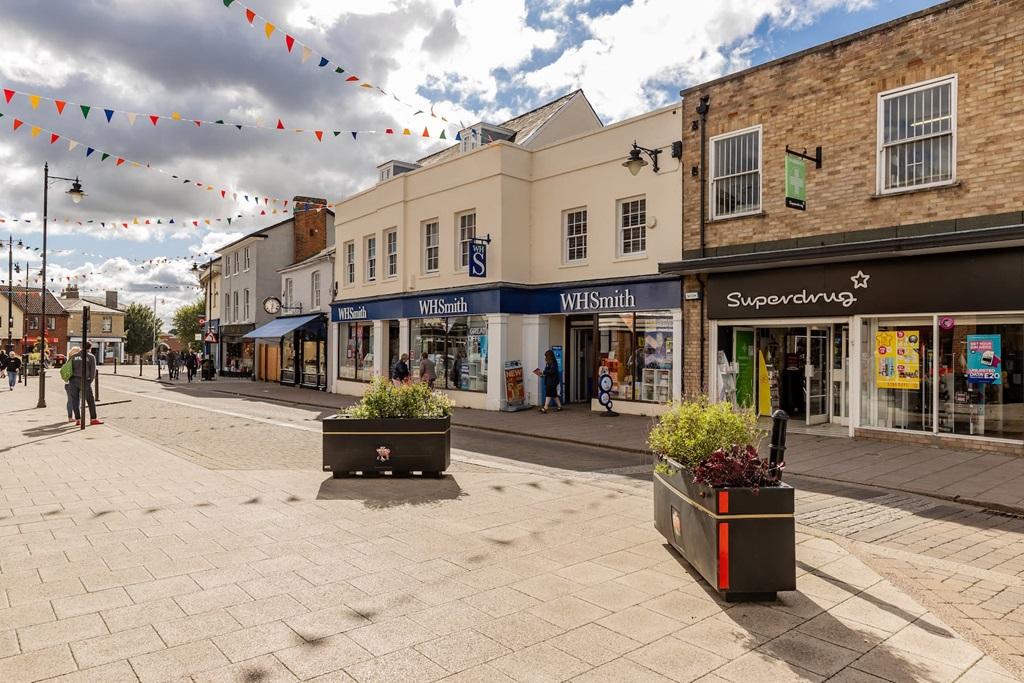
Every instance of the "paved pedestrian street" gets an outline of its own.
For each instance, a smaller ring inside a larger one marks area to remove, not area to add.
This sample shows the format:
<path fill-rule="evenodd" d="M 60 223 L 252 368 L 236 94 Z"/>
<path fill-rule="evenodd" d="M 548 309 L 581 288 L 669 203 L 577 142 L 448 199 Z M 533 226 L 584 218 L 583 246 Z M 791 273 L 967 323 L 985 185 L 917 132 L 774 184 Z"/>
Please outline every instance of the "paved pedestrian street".
<path fill-rule="evenodd" d="M 1022 519 L 932 498 L 799 476 L 790 477 L 798 492 L 798 591 L 782 593 L 775 603 L 724 604 L 652 529 L 650 479 L 639 472 L 635 454 L 468 429 L 456 430 L 452 467 L 443 479 L 333 479 L 320 472 L 319 408 L 175 388 L 134 378 L 103 376 L 100 412 L 107 424 L 80 431 L 64 422 L 62 387 L 52 382 L 49 409 L 35 410 L 34 382 L 0 399 L 0 681 L 476 681 L 780 681 L 1009 683 L 1024 670 L 1024 579 Z"/>

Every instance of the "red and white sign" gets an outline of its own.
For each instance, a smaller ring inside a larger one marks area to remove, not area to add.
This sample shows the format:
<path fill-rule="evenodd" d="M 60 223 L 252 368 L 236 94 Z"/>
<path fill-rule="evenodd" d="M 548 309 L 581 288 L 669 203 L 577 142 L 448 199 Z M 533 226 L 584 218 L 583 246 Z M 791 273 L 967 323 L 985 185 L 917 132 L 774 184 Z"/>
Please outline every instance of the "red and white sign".
<path fill-rule="evenodd" d="M 217 334 L 211 331 L 206 334 L 203 341 L 210 343 L 217 343 Z"/>

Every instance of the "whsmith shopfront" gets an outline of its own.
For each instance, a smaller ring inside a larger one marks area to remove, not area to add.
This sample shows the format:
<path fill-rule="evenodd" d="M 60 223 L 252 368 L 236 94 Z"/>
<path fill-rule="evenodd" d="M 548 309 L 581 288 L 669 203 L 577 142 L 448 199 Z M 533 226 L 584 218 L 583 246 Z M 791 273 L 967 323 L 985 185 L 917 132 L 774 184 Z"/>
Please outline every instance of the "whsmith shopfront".
<path fill-rule="evenodd" d="M 526 404 L 539 405 L 543 395 L 533 369 L 544 367 L 544 351 L 553 350 L 563 371 L 563 397 L 569 403 L 591 403 L 596 410 L 596 378 L 604 373 L 612 376 L 615 411 L 640 414 L 657 414 L 665 403 L 677 397 L 680 384 L 680 348 L 674 343 L 682 334 L 681 289 L 678 277 L 662 277 L 538 286 L 504 285 L 408 294 L 398 297 L 352 300 L 332 304 L 330 345 L 338 360 L 333 392 L 360 395 L 373 376 L 389 376 L 401 353 L 409 353 L 414 380 L 417 376 L 421 355 L 425 352 L 437 367 L 436 387 L 450 394 L 459 406 L 499 411 L 516 401 L 515 382 L 506 382 L 506 369 L 511 377 L 521 375 Z"/>
<path fill-rule="evenodd" d="M 832 423 L 842 432 L 878 434 L 878 430 L 923 436 L 965 439 L 1016 450 L 1024 444 L 1024 248 L 1014 248 L 848 261 L 807 266 L 708 273 L 706 303 L 710 329 L 707 362 L 711 396 L 756 408 L 764 416 L 779 408 L 807 424 Z"/>

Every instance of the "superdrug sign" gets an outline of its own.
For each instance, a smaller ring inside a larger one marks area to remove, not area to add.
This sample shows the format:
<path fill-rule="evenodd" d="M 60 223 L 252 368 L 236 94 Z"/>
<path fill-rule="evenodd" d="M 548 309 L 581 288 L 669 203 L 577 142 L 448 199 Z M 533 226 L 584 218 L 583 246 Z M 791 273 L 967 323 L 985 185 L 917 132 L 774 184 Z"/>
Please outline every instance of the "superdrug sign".
<path fill-rule="evenodd" d="M 903 314 L 963 311 L 1019 310 L 1024 304 L 1024 249 L 906 257 L 710 275 L 708 282 L 708 316 L 713 319 L 843 316 L 858 314 Z"/>

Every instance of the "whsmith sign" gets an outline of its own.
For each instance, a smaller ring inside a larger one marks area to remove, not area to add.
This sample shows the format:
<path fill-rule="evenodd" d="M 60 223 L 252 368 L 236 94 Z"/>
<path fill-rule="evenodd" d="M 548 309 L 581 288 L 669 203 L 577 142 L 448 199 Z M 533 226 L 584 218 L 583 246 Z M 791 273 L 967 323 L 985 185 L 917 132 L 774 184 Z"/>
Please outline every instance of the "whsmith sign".
<path fill-rule="evenodd" d="M 365 300 L 332 304 L 332 322 L 363 320 L 441 317 L 495 313 L 526 314 L 584 314 L 588 313 L 671 309 L 680 307 L 681 292 L 679 280 L 666 280 L 629 282 L 625 284 L 565 288 L 543 287 L 502 287 L 461 291 L 449 294 L 422 294 L 385 299 Z"/>
<path fill-rule="evenodd" d="M 1024 300 L 1024 250 L 1006 250 L 994 252 L 969 252 L 836 263 L 813 266 L 713 274 L 708 278 L 708 318 L 715 319 L 844 316 L 859 314 L 903 314 L 971 311 L 1019 310 Z"/>

